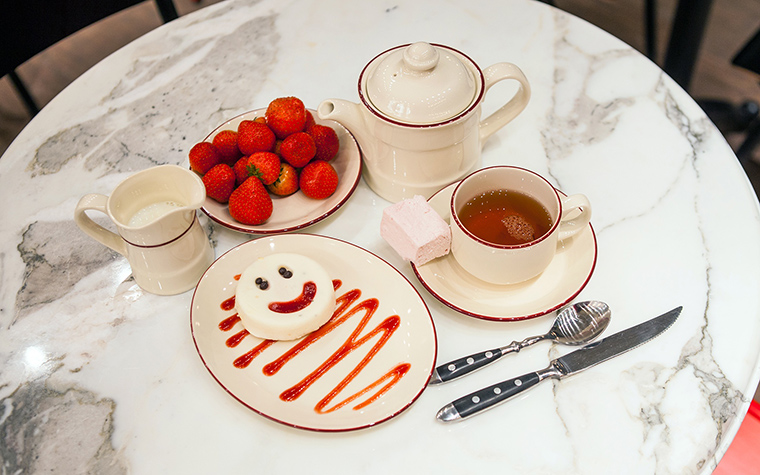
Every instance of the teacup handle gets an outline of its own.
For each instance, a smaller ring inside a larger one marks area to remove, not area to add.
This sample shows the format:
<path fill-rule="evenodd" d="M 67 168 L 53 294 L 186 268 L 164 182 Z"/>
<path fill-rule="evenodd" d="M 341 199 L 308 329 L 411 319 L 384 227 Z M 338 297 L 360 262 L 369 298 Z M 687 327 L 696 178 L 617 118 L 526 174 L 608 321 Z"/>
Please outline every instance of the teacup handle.
<path fill-rule="evenodd" d="M 562 218 L 560 222 L 560 227 L 558 237 L 560 241 L 576 234 L 585 228 L 589 224 L 592 212 L 590 203 L 587 197 L 582 194 L 575 194 L 562 198 Z"/>
<path fill-rule="evenodd" d="M 77 225 L 87 234 L 102 244 L 123 255 L 126 257 L 127 250 L 125 241 L 118 235 L 95 223 L 84 211 L 95 210 L 107 214 L 107 206 L 108 197 L 101 194 L 87 194 L 81 198 L 76 207 L 75 212 L 74 219 Z"/>
<path fill-rule="evenodd" d="M 497 63 L 490 66 L 483 71 L 485 79 L 485 89 L 484 94 L 495 84 L 503 80 L 512 79 L 518 81 L 520 86 L 515 95 L 504 105 L 485 119 L 480 122 L 480 135 L 481 147 L 490 136 L 503 127 L 523 111 L 528 104 L 531 94 L 530 84 L 521 69 L 512 63 Z"/>

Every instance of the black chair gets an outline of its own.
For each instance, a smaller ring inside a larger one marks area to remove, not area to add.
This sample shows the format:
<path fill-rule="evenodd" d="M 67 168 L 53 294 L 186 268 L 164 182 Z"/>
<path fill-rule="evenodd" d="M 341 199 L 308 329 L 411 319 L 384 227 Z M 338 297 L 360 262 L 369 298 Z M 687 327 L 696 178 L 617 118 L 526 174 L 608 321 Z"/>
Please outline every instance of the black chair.
<path fill-rule="evenodd" d="M 644 24 L 645 46 L 645 53 L 647 57 L 654 61 L 656 55 L 657 33 L 656 21 L 657 11 L 657 0 L 644 0 Z M 538 0 L 544 3 L 559 8 L 556 4 L 555 0 Z"/>
<path fill-rule="evenodd" d="M 711 119 L 724 135 L 728 133 L 735 132 L 744 134 L 743 142 L 737 147 L 736 154 L 740 161 L 746 161 L 751 159 L 755 148 L 760 144 L 760 104 L 754 101 L 749 100 L 737 105 L 721 100 L 703 99 L 698 101 Z M 760 28 L 754 35 L 742 48 L 732 60 L 732 64 L 760 75 Z"/>
<path fill-rule="evenodd" d="M 714 0 L 678 0 L 665 53 L 662 69 L 687 91 L 689 91 L 694 69 Z M 745 133 L 744 141 L 736 150 L 737 157 L 742 161 L 750 159 L 755 148 L 760 145 L 760 104 L 750 100 L 737 105 L 718 99 L 696 99 L 699 104 L 724 135 L 733 132 Z M 657 0 L 643 0 L 644 10 L 645 54 L 656 63 L 657 31 L 656 27 L 657 7 Z M 760 30 L 758 30 L 733 59 L 731 63 L 760 75 Z M 547 4 L 555 5 L 554 0 L 540 0 Z"/>
<path fill-rule="evenodd" d="M 694 68 L 706 26 L 714 0 L 679 0 L 673 21 L 671 34 L 666 53 L 663 69 L 686 90 L 689 91 Z M 736 105 L 721 99 L 701 98 L 697 102 L 724 135 L 735 132 L 745 133 L 744 141 L 736 150 L 737 159 L 744 162 L 751 158 L 754 150 L 760 143 L 760 104 L 751 100 Z M 760 75 L 760 28 L 732 60 L 732 64 L 756 73 Z"/>
<path fill-rule="evenodd" d="M 16 68 L 37 54 L 61 40 L 89 25 L 146 0 L 4 0 L 0 17 L 0 60 L 0 77 L 8 75 L 32 116 L 40 110 L 16 72 Z M 164 23 L 179 18 L 172 0 L 154 0 Z"/>
<path fill-rule="evenodd" d="M 756 146 L 760 144 L 760 119 L 758 115 L 760 111 L 760 105 L 751 101 L 747 101 L 742 106 L 746 108 L 747 104 L 751 104 L 754 112 L 754 118 L 746 127 L 744 141 L 737 150 L 737 157 L 742 160 L 751 158 L 752 153 Z M 760 28 L 753 37 L 732 60 L 732 63 L 738 66 L 760 75 Z"/>

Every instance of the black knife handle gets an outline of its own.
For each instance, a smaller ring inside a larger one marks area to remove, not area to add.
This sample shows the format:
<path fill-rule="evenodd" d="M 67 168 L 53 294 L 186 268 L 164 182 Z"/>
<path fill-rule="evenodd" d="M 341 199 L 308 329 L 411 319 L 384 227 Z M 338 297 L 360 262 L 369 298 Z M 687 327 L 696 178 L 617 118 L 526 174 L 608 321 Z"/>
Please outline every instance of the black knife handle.
<path fill-rule="evenodd" d="M 463 357 L 441 365 L 436 368 L 433 378 L 431 378 L 430 384 L 435 384 L 448 381 L 465 375 L 475 370 L 483 367 L 495 361 L 506 353 L 498 348 Z"/>
<path fill-rule="evenodd" d="M 532 372 L 516 378 L 501 382 L 477 391 L 455 400 L 452 404 L 462 419 L 472 415 L 501 403 L 534 386 L 541 381 L 538 372 Z"/>

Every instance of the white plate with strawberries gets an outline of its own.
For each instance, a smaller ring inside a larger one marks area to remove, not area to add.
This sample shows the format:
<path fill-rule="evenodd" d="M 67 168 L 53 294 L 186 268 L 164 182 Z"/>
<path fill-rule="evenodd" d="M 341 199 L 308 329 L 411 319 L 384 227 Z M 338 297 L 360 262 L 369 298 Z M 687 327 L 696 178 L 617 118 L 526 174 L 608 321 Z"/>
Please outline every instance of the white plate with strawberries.
<path fill-rule="evenodd" d="M 293 233 L 260 237 L 233 248 L 215 261 L 200 280 L 193 296 L 190 315 L 192 337 L 203 363 L 216 381 L 233 397 L 249 409 L 285 425 L 315 431 L 339 432 L 367 428 L 397 416 L 411 406 L 424 390 L 434 369 L 437 353 L 436 331 L 430 312 L 418 291 L 399 271 L 375 255 L 353 244 L 325 236 Z M 308 256 L 324 268 L 335 289 L 336 306 L 332 318 L 320 328 L 298 340 L 284 341 L 263 340 L 248 333 L 236 311 L 235 299 L 240 275 L 258 259 L 277 253 L 293 253 Z"/>
<path fill-rule="evenodd" d="M 325 219 L 339 209 L 351 196 L 360 180 L 362 164 L 360 151 L 352 134 L 340 124 L 334 121 L 317 119 L 315 111 L 307 110 L 308 121 L 301 131 L 281 133 L 271 139 L 273 144 L 269 150 L 257 150 L 246 136 L 246 144 L 242 143 L 243 137 L 239 132 L 241 124 L 245 126 L 254 122 L 266 123 L 265 118 L 268 109 L 264 108 L 244 113 L 221 124 L 204 139 L 203 144 L 207 149 L 212 142 L 221 155 L 226 153 L 228 166 L 221 175 L 230 175 L 229 169 L 238 174 L 236 182 L 232 188 L 222 192 L 222 198 L 212 199 L 217 192 L 217 185 L 211 177 L 217 170 L 207 170 L 194 162 L 191 149 L 190 165 L 192 169 L 201 175 L 207 187 L 207 198 L 201 209 L 214 221 L 232 230 L 255 234 L 274 234 L 303 229 Z M 298 158 L 298 152 L 303 148 L 296 138 L 305 138 L 309 123 L 331 128 L 339 144 L 338 153 L 331 152 L 324 160 L 317 157 L 305 161 Z M 283 165 L 275 183 L 269 184 L 264 181 L 265 172 L 260 174 L 254 155 L 278 156 Z M 240 171 L 248 168 L 248 175 L 260 176 L 264 186 L 246 187 L 245 194 L 241 186 Z M 291 187 L 293 178 L 297 187 L 300 179 L 304 189 L 285 189 L 286 196 L 279 196 L 273 187 L 286 183 L 285 188 Z M 307 196 L 304 179 L 310 171 L 309 191 L 315 198 Z M 282 156 L 292 150 L 288 156 L 298 168 L 291 166 Z M 235 153 L 235 137 L 240 137 L 241 145 Z M 246 167 L 240 168 L 240 161 L 247 158 Z M 323 186 L 321 182 L 323 176 L 329 176 L 323 181 L 331 181 Z M 227 203 L 223 198 L 230 193 Z M 240 148 L 252 154 L 239 152 Z M 332 175 L 322 173 L 323 168 Z M 223 188 L 230 186 L 225 184 L 218 187 Z M 236 207 L 231 214 L 230 207 Z"/>

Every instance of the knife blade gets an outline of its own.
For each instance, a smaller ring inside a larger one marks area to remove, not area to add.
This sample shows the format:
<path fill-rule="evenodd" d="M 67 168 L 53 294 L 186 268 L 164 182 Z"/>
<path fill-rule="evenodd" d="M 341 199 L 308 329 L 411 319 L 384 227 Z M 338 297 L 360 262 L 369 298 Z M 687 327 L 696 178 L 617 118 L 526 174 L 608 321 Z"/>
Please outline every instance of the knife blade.
<path fill-rule="evenodd" d="M 502 403 L 548 378 L 559 379 L 579 372 L 631 350 L 649 341 L 669 328 L 682 312 L 682 305 L 666 313 L 635 326 L 622 331 L 551 361 L 547 368 L 495 384 L 462 397 L 441 408 L 435 417 L 442 422 L 452 422 L 466 418 Z"/>

